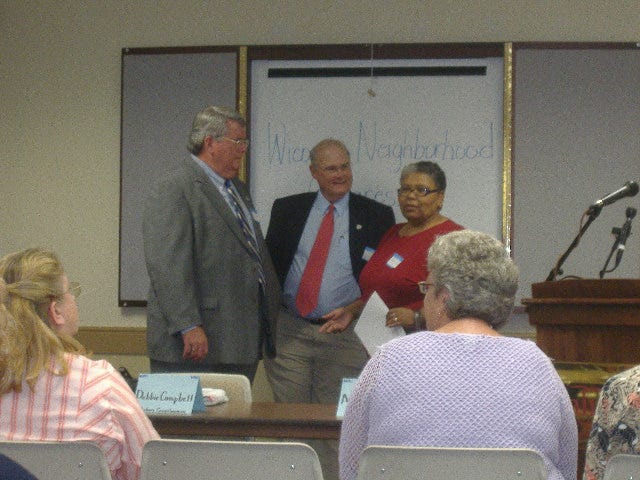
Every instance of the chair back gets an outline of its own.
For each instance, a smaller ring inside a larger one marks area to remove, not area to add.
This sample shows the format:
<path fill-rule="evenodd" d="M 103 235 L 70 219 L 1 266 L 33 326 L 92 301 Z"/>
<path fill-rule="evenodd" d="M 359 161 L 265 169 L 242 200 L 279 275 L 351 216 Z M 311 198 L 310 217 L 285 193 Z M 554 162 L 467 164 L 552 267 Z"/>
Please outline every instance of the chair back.
<path fill-rule="evenodd" d="M 604 473 L 603 480 L 621 480 L 640 479 L 640 455 L 624 454 L 617 454 L 610 458 L 606 465 Z"/>
<path fill-rule="evenodd" d="M 202 388 L 216 388 L 225 390 L 230 402 L 237 402 L 252 403 L 252 395 L 251 384 L 247 376 L 239 374 L 213 373 L 204 373 L 200 372 L 188 373 L 181 373 L 174 373 L 177 375 L 184 375 L 199 376 Z"/>
<path fill-rule="evenodd" d="M 62 479 L 77 480 L 111 480 L 111 476 L 105 455 L 99 447 L 94 443 L 82 441 L 77 442 L 67 441 L 58 442 L 0 441 L 0 452 L 20 464 L 40 480 L 58 480 Z"/>
<path fill-rule="evenodd" d="M 537 452 L 527 449 L 500 449 L 448 448 L 393 446 L 368 446 L 361 455 L 357 480 L 399 479 L 404 480 L 432 479 L 445 480 L 547 480 L 547 472 L 543 459 Z"/>
<path fill-rule="evenodd" d="M 266 480 L 322 480 L 322 471 L 316 451 L 306 444 L 293 442 L 266 442 L 175 440 L 162 439 L 149 441 L 143 449 L 141 480 L 173 480 L 177 478 L 214 478 L 218 480 L 257 479 Z"/>

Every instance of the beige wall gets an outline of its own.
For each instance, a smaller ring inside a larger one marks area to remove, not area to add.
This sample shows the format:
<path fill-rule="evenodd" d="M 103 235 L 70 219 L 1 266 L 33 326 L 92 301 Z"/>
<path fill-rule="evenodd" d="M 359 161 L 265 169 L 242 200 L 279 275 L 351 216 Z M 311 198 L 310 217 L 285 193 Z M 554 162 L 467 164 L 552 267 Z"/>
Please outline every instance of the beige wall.
<path fill-rule="evenodd" d="M 0 255 L 28 246 L 43 245 L 60 253 L 70 276 L 86 287 L 80 302 L 84 326 L 144 327 L 144 309 L 122 309 L 117 306 L 119 217 L 120 53 L 123 47 L 328 43 L 563 41 L 636 41 L 640 36 L 640 3 L 636 1 L 549 1 L 545 2 L 484 0 L 473 2 L 447 0 L 380 2 L 347 0 L 339 2 L 311 0 L 281 1 L 234 0 L 230 1 L 52 1 L 0 0 L 0 196 Z M 131 363 L 137 371 L 140 359 L 133 356 Z"/>

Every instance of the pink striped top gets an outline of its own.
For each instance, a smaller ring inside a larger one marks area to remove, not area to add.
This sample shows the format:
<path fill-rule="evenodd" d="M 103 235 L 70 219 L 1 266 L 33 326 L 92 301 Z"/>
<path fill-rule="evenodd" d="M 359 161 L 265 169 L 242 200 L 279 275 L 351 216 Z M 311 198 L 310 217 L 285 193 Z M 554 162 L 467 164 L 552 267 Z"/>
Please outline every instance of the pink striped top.
<path fill-rule="evenodd" d="M 69 375 L 62 377 L 45 372 L 39 377 L 33 393 L 27 384 L 23 384 L 22 393 L 10 392 L 0 397 L 0 438 L 12 441 L 75 441 L 82 440 L 95 442 L 104 451 L 113 479 L 122 480 L 134 480 L 139 478 L 142 450 L 146 441 L 160 437 L 138 403 L 132 391 L 119 373 L 105 360 L 93 361 L 83 356 L 68 354 L 67 358 L 70 363 Z"/>

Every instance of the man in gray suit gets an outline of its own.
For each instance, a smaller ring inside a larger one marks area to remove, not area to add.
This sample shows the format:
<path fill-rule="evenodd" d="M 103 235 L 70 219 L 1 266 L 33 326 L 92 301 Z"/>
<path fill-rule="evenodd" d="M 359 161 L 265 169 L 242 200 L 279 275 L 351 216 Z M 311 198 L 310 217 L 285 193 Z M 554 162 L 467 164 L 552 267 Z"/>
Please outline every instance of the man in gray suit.
<path fill-rule="evenodd" d="M 148 273 L 151 281 L 147 307 L 147 342 L 152 372 L 208 371 L 244 374 L 253 380 L 259 360 L 264 352 L 269 356 L 275 356 L 275 326 L 280 298 L 280 289 L 247 189 L 236 177 L 248 145 L 245 121 L 236 111 L 212 106 L 200 111 L 194 119 L 188 146 L 191 156 L 185 159 L 178 169 L 156 185 L 146 202 L 143 225 L 144 254 Z"/>

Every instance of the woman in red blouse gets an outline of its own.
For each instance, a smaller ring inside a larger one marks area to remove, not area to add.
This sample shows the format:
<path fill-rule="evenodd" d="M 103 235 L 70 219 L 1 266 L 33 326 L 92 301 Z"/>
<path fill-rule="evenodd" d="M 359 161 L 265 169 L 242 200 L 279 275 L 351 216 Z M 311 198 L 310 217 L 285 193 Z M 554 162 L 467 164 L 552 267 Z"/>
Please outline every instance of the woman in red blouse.
<path fill-rule="evenodd" d="M 393 226 L 382 238 L 378 247 L 362 271 L 359 280 L 362 296 L 350 305 L 334 310 L 323 317 L 326 321 L 320 330 L 327 333 L 340 332 L 359 316 L 366 302 L 375 290 L 389 308 L 386 319 L 386 326 L 403 326 L 407 332 L 418 330 L 425 327 L 421 312 L 424 295 L 420 293 L 418 282 L 425 280 L 427 251 L 437 236 L 464 228 L 440 213 L 445 198 L 446 178 L 444 173 L 437 163 L 422 161 L 405 166 L 401 172 L 398 200 L 402 214 L 408 221 Z"/>

